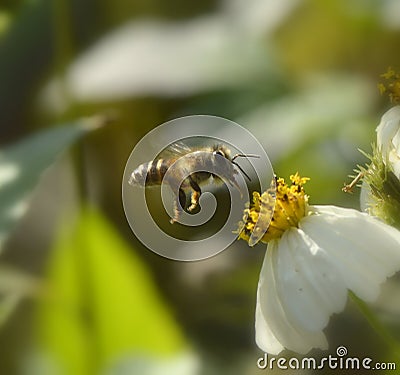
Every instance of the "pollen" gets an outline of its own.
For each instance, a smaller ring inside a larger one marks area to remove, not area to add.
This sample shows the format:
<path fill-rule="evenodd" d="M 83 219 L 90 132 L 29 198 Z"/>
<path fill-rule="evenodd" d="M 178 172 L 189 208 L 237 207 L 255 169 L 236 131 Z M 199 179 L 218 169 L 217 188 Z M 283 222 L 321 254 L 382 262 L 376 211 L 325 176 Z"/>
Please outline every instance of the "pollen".
<path fill-rule="evenodd" d="M 260 241 L 266 243 L 273 239 L 280 238 L 285 231 L 291 227 L 297 227 L 300 220 L 307 215 L 308 197 L 305 193 L 303 186 L 310 178 L 305 177 L 301 177 L 297 174 L 289 176 L 292 184 L 288 185 L 283 178 L 276 178 L 276 191 L 269 189 L 261 194 L 258 192 L 253 192 L 253 200 L 249 207 L 244 210 L 243 220 L 238 226 L 243 229 L 239 233 L 238 238 L 248 242 L 257 222 L 261 220 L 269 223 L 268 229 L 262 237 Z M 262 217 L 264 215 L 272 215 L 272 219 L 268 218 Z"/>
<path fill-rule="evenodd" d="M 386 81 L 383 83 L 378 83 L 378 88 L 381 95 L 386 94 L 389 98 L 392 103 L 396 104 L 400 104 L 400 74 L 390 67 L 389 67 L 385 73 L 381 74 L 381 77 Z"/>

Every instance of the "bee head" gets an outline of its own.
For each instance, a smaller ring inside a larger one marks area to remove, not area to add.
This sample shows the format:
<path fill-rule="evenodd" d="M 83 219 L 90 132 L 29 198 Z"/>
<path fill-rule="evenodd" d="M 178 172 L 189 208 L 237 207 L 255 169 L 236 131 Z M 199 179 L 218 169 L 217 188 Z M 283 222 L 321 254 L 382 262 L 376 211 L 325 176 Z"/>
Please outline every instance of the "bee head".
<path fill-rule="evenodd" d="M 226 158 L 227 159 L 241 171 L 246 178 L 250 181 L 251 181 L 250 177 L 248 175 L 236 161 L 235 163 L 235 159 L 239 157 L 252 158 L 250 157 L 259 158 L 259 156 L 257 155 L 243 154 L 240 153 L 236 154 L 232 157 L 231 156 L 231 152 L 226 146 L 222 145 L 215 145 L 213 148 L 213 156 L 214 156 L 218 155 Z"/>
<path fill-rule="evenodd" d="M 215 145 L 213 148 L 213 154 L 214 156 L 218 155 L 223 157 L 226 158 L 231 161 L 231 153 L 229 149 L 223 145 L 218 144 L 220 145 Z"/>
<path fill-rule="evenodd" d="M 230 159 L 231 163 L 237 167 L 250 182 L 251 180 L 251 179 L 248 174 L 244 171 L 240 165 L 235 162 L 235 159 L 239 157 L 250 158 L 257 158 L 261 157 L 258 155 L 248 154 L 243 154 L 240 153 L 236 154 Z"/>

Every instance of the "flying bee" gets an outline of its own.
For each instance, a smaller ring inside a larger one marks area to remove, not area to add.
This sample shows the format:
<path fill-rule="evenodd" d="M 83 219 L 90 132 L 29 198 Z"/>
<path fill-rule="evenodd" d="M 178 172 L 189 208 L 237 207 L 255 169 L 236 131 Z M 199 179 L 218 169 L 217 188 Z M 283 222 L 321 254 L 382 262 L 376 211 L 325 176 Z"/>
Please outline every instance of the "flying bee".
<path fill-rule="evenodd" d="M 187 212 L 192 213 L 198 206 L 200 197 L 202 192 L 200 186 L 211 182 L 218 183 L 222 181 L 221 177 L 227 181 L 230 185 L 235 186 L 240 192 L 240 188 L 236 180 L 236 176 L 238 173 L 237 167 L 249 181 L 251 180 L 248 175 L 235 160 L 240 157 L 260 157 L 257 155 L 247 155 L 239 153 L 232 156 L 231 150 L 224 145 L 220 144 L 212 146 L 194 147 L 190 147 L 180 142 L 173 144 L 167 148 L 166 156 L 141 164 L 132 172 L 128 183 L 133 186 L 153 186 L 160 185 L 167 174 L 166 182 L 172 189 L 174 193 L 178 192 L 174 199 L 174 217 L 170 220 L 171 224 L 178 221 L 182 208 Z"/>

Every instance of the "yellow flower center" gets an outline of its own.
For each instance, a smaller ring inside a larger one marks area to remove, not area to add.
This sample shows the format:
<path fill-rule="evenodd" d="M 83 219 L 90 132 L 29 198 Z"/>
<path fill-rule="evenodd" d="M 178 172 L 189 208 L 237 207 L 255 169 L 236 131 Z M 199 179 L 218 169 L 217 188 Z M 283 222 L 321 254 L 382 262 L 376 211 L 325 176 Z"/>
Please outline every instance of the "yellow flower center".
<path fill-rule="evenodd" d="M 253 192 L 253 202 L 249 207 L 244 210 L 243 222 L 238 225 L 241 229 L 238 238 L 249 241 L 251 235 L 255 229 L 257 221 L 269 223 L 268 229 L 260 240 L 265 243 L 273 239 L 280 238 L 285 231 L 289 228 L 298 226 L 299 221 L 307 214 L 307 206 L 308 196 L 304 193 L 303 185 L 310 179 L 306 177 L 300 177 L 297 172 L 295 175 L 291 175 L 290 179 L 292 183 L 290 186 L 286 184 L 283 178 L 276 178 L 276 192 L 269 189 L 260 195 L 258 192 Z M 269 219 L 272 214 L 271 222 Z M 264 216 L 269 215 L 269 217 Z"/>

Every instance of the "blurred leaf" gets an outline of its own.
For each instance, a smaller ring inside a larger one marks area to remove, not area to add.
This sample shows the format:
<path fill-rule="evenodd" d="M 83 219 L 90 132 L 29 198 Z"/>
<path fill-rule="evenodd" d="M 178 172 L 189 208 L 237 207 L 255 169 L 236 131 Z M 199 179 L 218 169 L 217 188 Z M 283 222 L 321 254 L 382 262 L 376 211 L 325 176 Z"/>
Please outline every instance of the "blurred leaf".
<path fill-rule="evenodd" d="M 239 0 L 221 1 L 216 12 L 184 21 L 176 22 L 167 22 L 156 19 L 145 19 L 128 22 L 105 35 L 95 44 L 75 59 L 68 69 L 65 79 L 66 87 L 70 95 L 80 101 L 104 101 L 124 99 L 136 96 L 173 96 L 184 97 L 213 90 L 227 90 L 251 83 L 259 86 L 261 76 L 266 85 L 277 73 L 278 68 L 269 48 L 269 38 L 277 27 L 285 20 L 301 0 L 282 0 L 278 2 L 271 0 L 250 0 L 244 3 Z M 42 91 L 42 101 L 51 104 L 54 98 L 60 98 L 52 109 L 55 111 L 68 105 L 66 94 L 59 86 L 59 78 L 54 77 Z"/>
<path fill-rule="evenodd" d="M 23 295 L 31 295 L 37 292 L 39 285 L 39 281 L 34 277 L 14 268 L 7 265 L 2 264 L 0 267 L 0 294 L 7 294 L 7 293 Z"/>
<path fill-rule="evenodd" d="M 328 69 L 340 69 L 354 67 L 355 71 L 368 71 L 367 67 L 371 68 L 376 61 L 374 56 L 381 51 L 380 46 L 384 39 L 378 20 L 384 6 L 385 1 L 354 1 L 350 2 L 343 0 L 309 0 L 302 3 L 286 25 L 276 32 L 277 43 L 282 63 L 293 76 L 300 75 L 307 71 L 312 72 Z M 384 56 L 380 56 L 381 61 L 386 61 Z M 374 34 L 374 38 L 369 37 Z"/>
<path fill-rule="evenodd" d="M 39 285 L 38 280 L 22 272 L 5 265 L 1 265 L 0 268 L 0 328 L 6 323 L 13 312 L 17 307 L 22 298 L 28 296 L 32 296 L 38 292 Z"/>
<path fill-rule="evenodd" d="M 5 11 L 0 10 L 0 35 L 1 37 L 3 33 L 5 33 L 11 22 L 11 15 Z"/>
<path fill-rule="evenodd" d="M 354 122 L 369 113 L 375 97 L 375 88 L 362 76 L 332 74 L 323 76 L 319 75 L 311 75 L 306 78 L 301 89 L 289 96 L 285 96 L 262 106 L 237 119 L 238 123 L 245 125 L 266 148 L 269 156 L 274 162 L 282 158 L 286 158 L 288 154 L 297 154 L 304 144 L 333 135 L 338 138 L 347 136 L 343 134 L 349 132 L 349 128 L 355 131 L 353 137 L 365 142 L 367 133 L 371 133 L 366 125 Z"/>
<path fill-rule="evenodd" d="M 181 353 L 181 354 L 164 358 L 153 356 L 142 357 L 138 354 L 134 358 L 130 358 L 122 361 L 105 372 L 105 375 L 130 375 L 134 374 L 147 375 L 190 375 L 197 374 L 197 357 L 191 353 Z"/>
<path fill-rule="evenodd" d="M 71 65 L 67 77 L 67 83 L 73 95 L 80 100 L 114 100 L 139 95 L 183 96 L 216 88 L 232 88 L 247 82 L 257 82 L 260 76 L 270 76 L 271 64 L 265 47 L 261 41 L 232 28 L 231 20 L 216 16 L 199 18 L 186 23 L 165 23 L 154 21 L 130 23 L 114 31 L 102 39 L 94 46 L 82 55 Z"/>
<path fill-rule="evenodd" d="M 355 207 L 359 207 L 359 202 L 356 195 L 344 194 L 341 189 L 348 176 L 358 163 L 364 163 L 365 159 L 357 149 L 369 149 L 374 132 L 368 117 L 374 104 L 375 88 L 370 82 L 361 76 L 342 74 L 322 75 L 311 75 L 304 81 L 301 89 L 291 95 L 276 99 L 241 117 L 238 122 L 248 127 L 265 148 L 278 175 L 286 177 L 297 171 L 301 174 L 311 177 L 311 181 L 307 186 L 307 192 L 311 197 L 311 202 L 322 204 L 336 204 Z"/>
<path fill-rule="evenodd" d="M 143 358 L 150 360 L 146 366 L 158 360 L 167 361 L 180 354 L 185 347 L 183 336 L 159 296 L 152 279 L 143 264 L 100 213 L 92 209 L 84 210 L 72 230 L 66 230 L 58 237 L 49 267 L 49 282 L 52 293 L 51 298 L 42 302 L 38 311 L 38 334 L 45 352 L 62 369 L 62 373 L 78 375 L 97 373 L 102 369 L 111 368 L 117 369 L 116 364 L 120 361 L 132 358 L 133 367 L 139 366 Z M 182 374 L 190 373 L 187 367 Z"/>
<path fill-rule="evenodd" d="M 15 144 L 0 150 L 0 250 L 5 240 L 9 235 L 13 227 L 22 216 L 26 210 L 28 205 L 29 197 L 37 183 L 43 171 L 52 164 L 61 153 L 70 145 L 89 131 L 97 128 L 102 124 L 103 118 L 93 118 L 89 120 L 81 120 L 77 122 L 62 126 L 47 129 L 22 140 Z"/>
<path fill-rule="evenodd" d="M 0 300 L 0 326 L 2 326 L 8 319 L 17 306 L 21 298 L 21 296 L 17 294 L 10 294 L 3 296 Z"/>
<path fill-rule="evenodd" d="M 17 134 L 30 123 L 30 112 L 32 96 L 36 94 L 36 90 L 51 64 L 54 44 L 52 13 L 53 3 L 47 0 L 11 0 L 10 9 L 14 9 L 12 19 L 5 31 L 0 36 L 0 124 L 5 134 Z M 10 22 L 3 18 L 2 24 Z M 0 4 L 4 5 L 4 0 Z"/>

